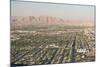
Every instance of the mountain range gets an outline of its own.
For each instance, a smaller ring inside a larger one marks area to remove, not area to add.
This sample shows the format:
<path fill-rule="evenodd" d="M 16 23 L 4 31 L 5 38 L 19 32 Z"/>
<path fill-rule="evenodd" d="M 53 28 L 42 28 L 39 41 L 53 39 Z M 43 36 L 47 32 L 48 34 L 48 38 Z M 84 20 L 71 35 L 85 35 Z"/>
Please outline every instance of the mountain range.
<path fill-rule="evenodd" d="M 39 27 L 52 26 L 56 26 L 54 25 L 58 26 L 56 25 L 61 26 L 94 26 L 94 25 L 93 21 L 79 20 L 72 20 L 59 18 L 50 16 L 36 16 L 38 17 L 34 16 L 11 16 L 11 29 L 14 28 L 20 28 L 33 26 L 34 28 L 34 26 L 37 27 L 35 26 Z"/>

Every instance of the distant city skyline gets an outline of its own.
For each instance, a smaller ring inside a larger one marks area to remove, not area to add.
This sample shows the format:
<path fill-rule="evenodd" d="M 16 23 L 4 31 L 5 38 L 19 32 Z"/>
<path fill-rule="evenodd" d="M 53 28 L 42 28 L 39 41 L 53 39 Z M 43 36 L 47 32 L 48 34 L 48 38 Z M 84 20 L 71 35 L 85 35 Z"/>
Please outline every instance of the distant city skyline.
<path fill-rule="evenodd" d="M 11 1 L 11 16 L 51 16 L 60 18 L 64 19 L 77 20 L 83 20 L 90 21 L 94 21 L 95 14 L 94 13 L 95 7 L 94 6 L 80 5 L 76 5 L 64 4 L 60 4 L 46 3 L 37 2 L 33 2 L 29 1 L 31 2 L 27 1 L 29 2 L 21 1 Z"/>

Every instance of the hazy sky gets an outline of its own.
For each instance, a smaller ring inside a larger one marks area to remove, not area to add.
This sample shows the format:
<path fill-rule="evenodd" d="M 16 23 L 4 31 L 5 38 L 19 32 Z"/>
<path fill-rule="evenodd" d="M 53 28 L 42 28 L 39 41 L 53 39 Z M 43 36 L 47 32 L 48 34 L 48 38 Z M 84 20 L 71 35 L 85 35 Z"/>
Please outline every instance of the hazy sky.
<path fill-rule="evenodd" d="M 11 16 L 48 16 L 59 17 L 63 19 L 73 19 L 77 20 L 75 19 L 84 20 L 94 20 L 94 11 L 95 7 L 93 6 L 81 6 L 83 5 L 79 6 L 81 5 L 76 5 L 62 4 L 58 4 L 44 3 L 29 2 L 16 1 L 12 1 L 11 4 Z"/>

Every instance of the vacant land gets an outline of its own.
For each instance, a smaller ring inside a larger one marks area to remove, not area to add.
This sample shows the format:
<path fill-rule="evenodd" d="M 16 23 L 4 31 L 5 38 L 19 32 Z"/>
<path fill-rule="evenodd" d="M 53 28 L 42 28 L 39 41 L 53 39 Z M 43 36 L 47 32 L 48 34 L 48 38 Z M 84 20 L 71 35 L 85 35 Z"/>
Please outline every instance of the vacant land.
<path fill-rule="evenodd" d="M 12 30 L 11 33 L 11 64 L 24 65 L 29 65 L 46 64 L 51 64 L 66 63 L 77 62 L 81 62 L 94 61 L 95 59 L 95 33 L 93 28 L 78 28 L 74 29 L 74 28 L 69 29 L 65 28 L 64 30 L 52 30 L 48 31 L 48 30 L 39 31 L 39 30 L 37 31 L 33 30 L 29 31 L 23 30 Z"/>

